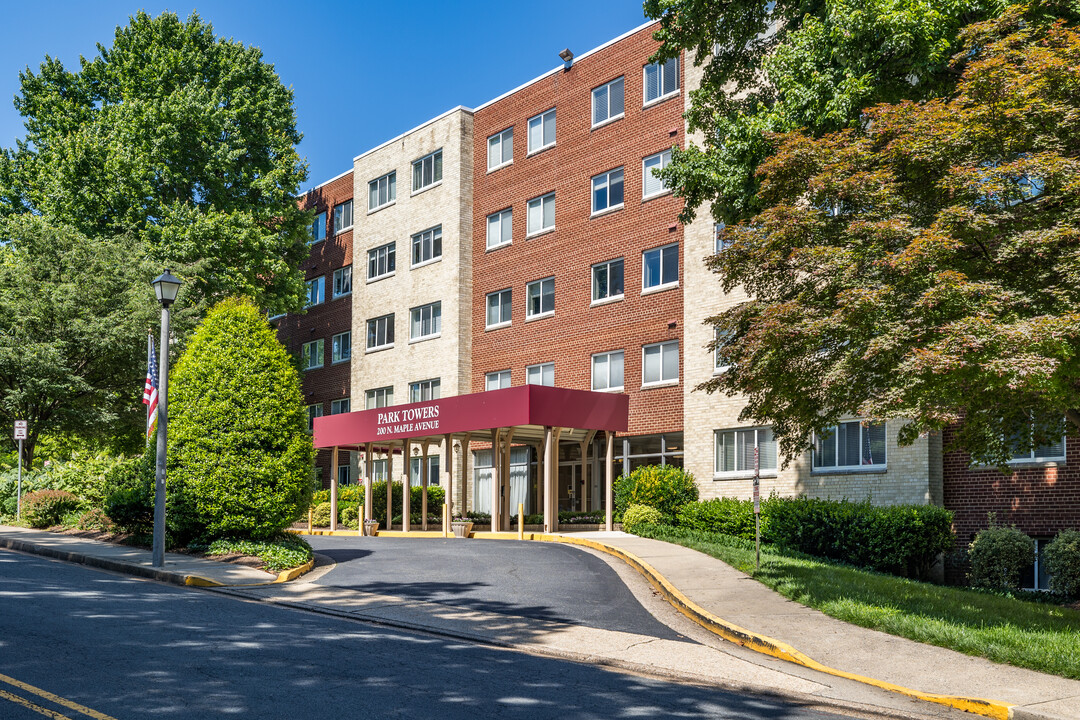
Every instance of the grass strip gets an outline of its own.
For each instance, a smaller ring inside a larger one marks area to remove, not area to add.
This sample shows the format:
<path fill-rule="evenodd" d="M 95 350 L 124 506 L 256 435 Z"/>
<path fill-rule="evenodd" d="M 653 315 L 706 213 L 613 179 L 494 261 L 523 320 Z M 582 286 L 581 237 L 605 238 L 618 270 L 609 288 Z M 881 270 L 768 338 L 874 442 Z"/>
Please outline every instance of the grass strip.
<path fill-rule="evenodd" d="M 655 525 L 641 527 L 637 534 L 695 549 L 729 564 L 790 599 L 849 623 L 996 661 L 1074 679 L 1080 679 L 1080 612 L 1055 604 L 1034 602 L 961 588 L 914 581 L 834 563 L 794 553 L 785 553 L 763 545 L 760 571 L 755 571 L 754 542 L 714 533 Z"/>
<path fill-rule="evenodd" d="M 245 540 L 230 538 L 222 538 L 215 540 L 203 550 L 208 556 L 232 554 L 236 553 L 259 557 L 264 564 L 263 569 L 273 572 L 278 572 L 300 566 L 312 559 L 313 553 L 309 544 L 301 537 L 289 533 L 265 540 Z"/>

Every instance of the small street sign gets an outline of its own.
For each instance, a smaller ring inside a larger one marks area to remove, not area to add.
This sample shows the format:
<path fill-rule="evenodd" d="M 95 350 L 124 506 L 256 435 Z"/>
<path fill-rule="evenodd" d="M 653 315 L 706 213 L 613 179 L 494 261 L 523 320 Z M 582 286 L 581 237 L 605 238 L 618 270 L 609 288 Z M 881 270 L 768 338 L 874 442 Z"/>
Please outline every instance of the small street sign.
<path fill-rule="evenodd" d="M 28 426 L 26 420 L 16 420 L 14 424 L 14 440 L 24 440 L 28 439 Z"/>

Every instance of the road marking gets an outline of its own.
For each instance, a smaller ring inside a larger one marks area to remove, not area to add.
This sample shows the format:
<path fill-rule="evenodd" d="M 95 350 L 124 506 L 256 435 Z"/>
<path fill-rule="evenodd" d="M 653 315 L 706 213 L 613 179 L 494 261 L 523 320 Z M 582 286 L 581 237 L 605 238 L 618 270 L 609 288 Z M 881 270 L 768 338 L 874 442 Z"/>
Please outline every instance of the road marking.
<path fill-rule="evenodd" d="M 71 718 L 43 707 L 35 704 L 19 696 L 0 690 L 0 698 L 19 704 L 29 709 L 54 720 L 72 720 Z"/>
<path fill-rule="evenodd" d="M 0 673 L 0 682 L 10 685 L 97 720 L 117 720 L 112 717 L 28 684 Z M 0 690 L 0 696 L 26 706 L 42 714 L 61 720 L 72 720 L 65 716 L 35 705 L 19 697 Z"/>

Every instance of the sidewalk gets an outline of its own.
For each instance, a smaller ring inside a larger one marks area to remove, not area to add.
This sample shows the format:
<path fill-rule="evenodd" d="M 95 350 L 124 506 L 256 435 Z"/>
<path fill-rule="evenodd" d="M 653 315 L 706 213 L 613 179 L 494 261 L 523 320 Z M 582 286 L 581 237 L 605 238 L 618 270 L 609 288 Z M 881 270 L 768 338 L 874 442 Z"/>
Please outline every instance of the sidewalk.
<path fill-rule="evenodd" d="M 564 533 L 566 539 L 582 538 L 606 545 L 638 557 L 695 604 L 724 621 L 791 646 L 824 666 L 927 693 L 989 699 L 1012 705 L 1006 717 L 1021 720 L 1031 719 L 1076 720 L 1080 717 L 1080 682 L 1001 664 L 848 624 L 789 600 L 717 559 L 684 547 L 622 533 Z"/>

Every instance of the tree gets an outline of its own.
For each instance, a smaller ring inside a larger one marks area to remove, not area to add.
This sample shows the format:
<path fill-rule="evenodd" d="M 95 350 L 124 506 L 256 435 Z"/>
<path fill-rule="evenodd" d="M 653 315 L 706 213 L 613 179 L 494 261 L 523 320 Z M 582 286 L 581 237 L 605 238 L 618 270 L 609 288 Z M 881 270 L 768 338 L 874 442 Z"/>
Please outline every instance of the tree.
<path fill-rule="evenodd" d="M 213 307 L 195 333 L 173 373 L 168 398 L 169 425 L 168 490 L 171 508 L 169 524 L 179 535 L 215 537 L 229 535 L 264 538 L 284 529 L 308 508 L 312 490 L 314 452 L 297 372 L 262 312 L 249 301 L 229 299 Z"/>
<path fill-rule="evenodd" d="M 978 460 L 1003 464 L 1014 451 L 1061 439 L 1064 418 L 1080 427 L 1080 71 L 1080 32 L 1061 21 L 1049 22 L 1030 8 L 1017 5 L 995 20 L 973 25 L 963 32 L 962 75 L 953 98 L 879 105 L 868 110 L 865 126 L 814 137 L 800 131 L 771 137 L 775 153 L 760 166 L 760 213 L 728 230 L 732 245 L 708 261 L 728 290 L 741 285 L 753 299 L 712 319 L 721 331 L 721 358 L 731 369 L 707 384 L 707 389 L 747 394 L 744 416 L 771 423 L 787 459 L 804 450 L 810 434 L 846 416 L 907 419 L 899 435 L 902 443 L 962 421 L 957 442 Z"/>
<path fill-rule="evenodd" d="M 146 330 L 156 322 L 156 303 L 147 283 L 153 274 L 138 252 L 138 243 L 128 238 L 109 240 L 88 238 L 70 227 L 51 224 L 41 217 L 23 216 L 0 221 L 0 425 L 10 428 L 14 419 L 28 420 L 28 438 L 24 445 L 24 462 L 30 465 L 42 434 L 72 432 L 92 437 L 119 435 L 146 422 L 139 400 L 145 372 Z"/>
<path fill-rule="evenodd" d="M 143 241 L 156 264 L 178 270 L 188 285 L 188 301 L 202 306 L 230 294 L 245 294 L 272 312 L 298 309 L 302 305 L 303 279 L 297 268 L 306 255 L 308 215 L 298 209 L 295 199 L 307 173 L 294 148 L 301 138 L 296 130 L 292 96 L 258 49 L 215 37 L 211 26 L 193 13 L 185 23 L 169 12 L 153 18 L 140 10 L 126 27 L 117 27 L 112 47 L 100 46 L 97 58 L 81 58 L 78 71 L 68 71 L 59 60 L 47 57 L 36 73 L 28 69 L 20 74 L 21 88 L 14 105 L 25 119 L 26 137 L 0 158 L 0 215 L 35 213 L 68 224 L 92 238 L 131 235 Z"/>

